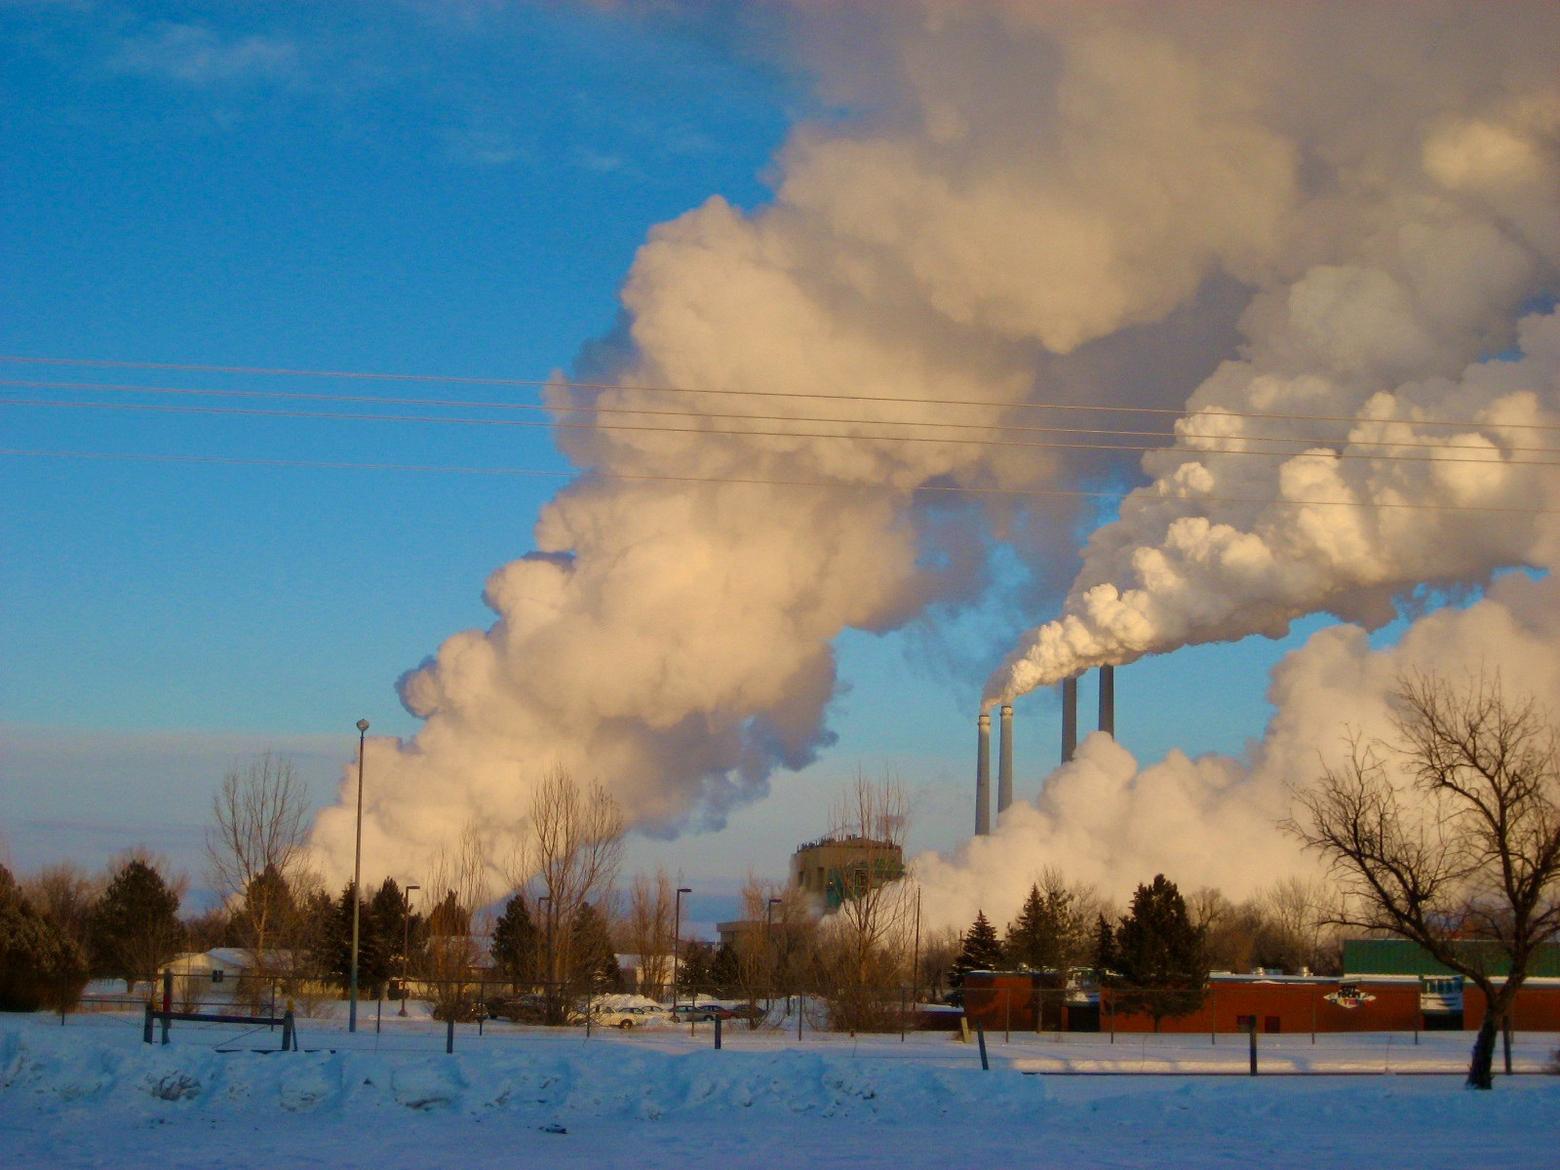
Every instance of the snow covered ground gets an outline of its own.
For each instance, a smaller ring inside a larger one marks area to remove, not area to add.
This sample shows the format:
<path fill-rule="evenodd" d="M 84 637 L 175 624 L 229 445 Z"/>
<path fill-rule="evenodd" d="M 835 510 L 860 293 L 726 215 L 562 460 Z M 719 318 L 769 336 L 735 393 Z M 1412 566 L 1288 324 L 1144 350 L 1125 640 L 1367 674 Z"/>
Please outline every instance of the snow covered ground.
<path fill-rule="evenodd" d="M 278 1036 L 231 1027 L 175 1023 L 169 1047 L 142 1045 L 139 1018 L 126 1014 L 0 1017 L 0 1167 L 27 1167 L 462 1167 L 939 1167 L 1074 1166 L 1403 1167 L 1560 1166 L 1560 1076 L 1499 1077 L 1493 1094 L 1469 1093 L 1460 1083 L 1470 1035 L 1359 1035 L 1259 1037 L 1261 1070 L 1323 1074 L 1249 1077 L 1244 1037 L 1129 1036 L 988 1035 L 991 1072 L 982 1072 L 977 1049 L 944 1035 L 862 1037 L 725 1027 L 723 1050 L 713 1051 L 710 1024 L 593 1034 L 495 1024 L 459 1027 L 454 1056 L 444 1055 L 444 1027 L 424 1018 L 386 1018 L 377 1033 L 372 1007 L 354 1036 L 337 1020 L 300 1021 L 304 1053 L 262 1053 Z M 1537 1073 L 1547 1065 L 1560 1036 L 1518 1036 L 1515 1067 Z M 1144 1076 L 1055 1074 L 1147 1072 Z"/>

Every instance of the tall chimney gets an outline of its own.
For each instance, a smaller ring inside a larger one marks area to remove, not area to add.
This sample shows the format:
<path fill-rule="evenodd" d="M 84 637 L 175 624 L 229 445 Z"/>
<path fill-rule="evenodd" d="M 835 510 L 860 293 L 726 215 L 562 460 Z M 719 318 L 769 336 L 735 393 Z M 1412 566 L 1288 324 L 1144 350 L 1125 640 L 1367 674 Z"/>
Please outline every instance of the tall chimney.
<path fill-rule="evenodd" d="M 977 757 L 975 834 L 979 836 L 990 834 L 990 716 L 983 712 L 978 719 L 978 753 Z"/>
<path fill-rule="evenodd" d="M 1115 729 L 1114 720 L 1115 707 L 1114 698 L 1114 666 L 1106 664 L 1099 667 L 1099 684 L 1098 701 L 1099 705 L 1098 722 L 1098 729 L 1113 737 Z"/>
<path fill-rule="evenodd" d="M 1011 805 L 1013 797 L 1013 707 L 1009 704 L 1003 704 L 1000 711 L 999 765 L 997 796 L 997 810 L 998 816 Z"/>
<path fill-rule="evenodd" d="M 1074 758 L 1077 744 L 1077 677 L 1070 677 L 1062 681 L 1062 713 L 1061 758 L 1063 763 L 1069 762 Z"/>

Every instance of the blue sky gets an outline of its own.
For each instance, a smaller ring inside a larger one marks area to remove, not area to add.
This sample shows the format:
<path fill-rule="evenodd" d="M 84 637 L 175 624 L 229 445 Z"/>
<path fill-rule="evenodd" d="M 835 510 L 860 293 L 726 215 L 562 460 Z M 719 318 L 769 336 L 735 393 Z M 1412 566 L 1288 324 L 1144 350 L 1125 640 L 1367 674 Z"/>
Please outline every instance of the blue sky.
<path fill-rule="evenodd" d="M 648 229 L 718 194 L 744 208 L 764 201 L 766 166 L 796 118 L 816 112 L 804 82 L 777 65 L 748 9 L 708 6 L 699 19 L 652 23 L 585 6 L 6 3 L 0 7 L 0 250 L 0 349 L 6 354 L 535 378 L 568 368 L 618 321 L 617 289 Z M 0 458 L 0 658 L 0 834 L 21 869 L 70 856 L 94 868 L 118 848 L 146 841 L 198 876 L 200 827 L 224 765 L 268 744 L 295 753 L 322 801 L 355 746 L 354 720 L 365 714 L 379 731 L 409 734 L 418 724 L 397 705 L 394 682 L 458 629 L 489 623 L 481 588 L 490 571 L 527 550 L 537 508 L 564 480 L 6 456 Z M 837 745 L 802 778 L 777 777 L 771 799 L 739 813 L 720 836 L 636 847 L 635 861 L 679 863 L 712 890 L 730 891 L 748 865 L 779 876 L 791 845 L 826 828 L 828 800 L 855 768 L 899 770 L 918 803 L 913 843 L 946 848 L 968 831 L 973 712 L 985 665 L 965 678 L 919 637 L 848 634 L 839 645 L 845 688 L 833 708 Z M 545 431 L 126 413 L 3 406 L 4 449 L 566 470 Z M 1144 758 L 1170 749 L 1238 751 L 1264 724 L 1266 671 L 1294 639 L 1191 649 L 1119 673 L 1119 737 Z M 1056 757 L 1055 698 L 1041 693 L 1020 703 L 1020 782 L 1032 785 Z M 0 376 L 167 384 L 157 372 L 5 365 Z M 185 385 L 246 388 L 274 381 L 218 374 L 181 377 Z M 991 637 L 979 613 L 943 636 Z M 694 904 L 695 916 L 718 917 L 728 903 Z"/>

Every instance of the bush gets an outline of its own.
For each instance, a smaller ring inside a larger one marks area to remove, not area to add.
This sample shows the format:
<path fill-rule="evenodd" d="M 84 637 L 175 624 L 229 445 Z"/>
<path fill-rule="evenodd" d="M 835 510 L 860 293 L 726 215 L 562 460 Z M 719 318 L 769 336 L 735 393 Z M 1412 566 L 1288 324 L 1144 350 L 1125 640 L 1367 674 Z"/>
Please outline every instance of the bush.
<path fill-rule="evenodd" d="M 22 895 L 9 871 L 0 865 L 0 1010 L 26 1012 L 43 1009 L 63 1011 L 76 1007 L 87 980 L 87 963 L 81 948 L 44 915 L 35 910 Z"/>

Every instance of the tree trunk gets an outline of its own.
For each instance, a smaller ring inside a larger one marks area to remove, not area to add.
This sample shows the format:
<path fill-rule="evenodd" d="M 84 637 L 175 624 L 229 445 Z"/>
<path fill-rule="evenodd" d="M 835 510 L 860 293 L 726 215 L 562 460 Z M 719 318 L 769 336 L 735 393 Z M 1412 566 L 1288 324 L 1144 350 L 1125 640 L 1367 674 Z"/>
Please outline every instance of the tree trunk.
<path fill-rule="evenodd" d="M 1496 1037 L 1498 1030 L 1498 1019 L 1493 1010 L 1487 1010 L 1478 1032 L 1472 1054 L 1466 1085 L 1471 1088 L 1490 1090 L 1493 1086 L 1492 1066 Z"/>

